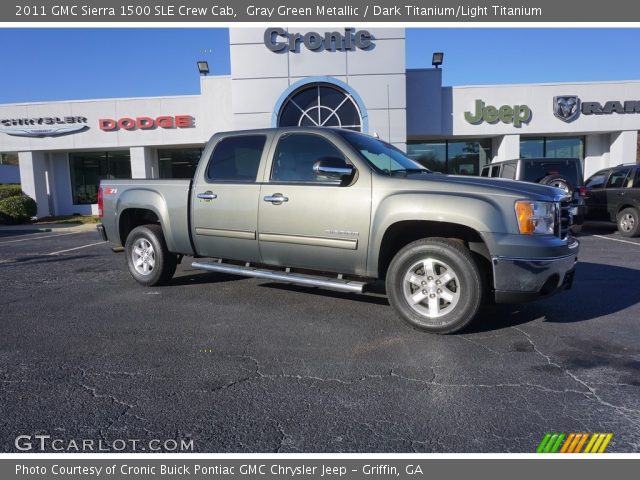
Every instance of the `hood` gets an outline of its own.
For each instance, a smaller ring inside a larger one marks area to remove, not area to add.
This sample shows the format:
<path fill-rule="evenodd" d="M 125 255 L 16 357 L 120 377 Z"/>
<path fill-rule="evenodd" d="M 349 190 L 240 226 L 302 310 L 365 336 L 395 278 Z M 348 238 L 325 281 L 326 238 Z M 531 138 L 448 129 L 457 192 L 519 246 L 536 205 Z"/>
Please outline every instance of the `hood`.
<path fill-rule="evenodd" d="M 501 195 L 543 201 L 559 201 L 566 196 L 564 192 L 557 188 L 535 183 L 497 178 L 491 178 L 461 175 L 450 175 L 435 173 L 417 173 L 406 175 L 405 179 L 414 182 L 429 184 L 426 188 L 433 189 L 443 188 L 450 192 L 460 192 Z"/>

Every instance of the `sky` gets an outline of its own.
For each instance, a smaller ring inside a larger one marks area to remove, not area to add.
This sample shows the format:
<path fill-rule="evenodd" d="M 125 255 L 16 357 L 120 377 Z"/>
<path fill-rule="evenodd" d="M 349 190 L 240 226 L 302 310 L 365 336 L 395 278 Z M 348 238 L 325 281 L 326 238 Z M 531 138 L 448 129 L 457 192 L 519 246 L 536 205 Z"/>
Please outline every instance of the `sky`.
<path fill-rule="evenodd" d="M 196 60 L 208 60 L 212 74 L 229 74 L 228 29 L 165 28 L 159 29 L 48 28 L 36 29 L 11 28 L 0 30 L 0 103 L 28 102 L 102 98 L 199 94 L 199 81 Z M 510 28 L 426 28 L 406 30 L 406 68 L 431 67 L 431 56 L 434 51 L 444 51 L 443 85 L 464 85 L 625 80 L 640 80 L 640 63 L 635 60 L 635 52 L 640 44 L 640 29 Z"/>

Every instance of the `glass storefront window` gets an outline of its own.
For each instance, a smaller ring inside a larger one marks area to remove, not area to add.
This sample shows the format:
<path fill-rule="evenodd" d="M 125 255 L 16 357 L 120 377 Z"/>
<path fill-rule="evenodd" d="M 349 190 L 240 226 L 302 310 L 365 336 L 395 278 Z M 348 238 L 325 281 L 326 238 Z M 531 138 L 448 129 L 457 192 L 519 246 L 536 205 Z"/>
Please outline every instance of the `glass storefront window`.
<path fill-rule="evenodd" d="M 183 149 L 164 149 L 158 150 L 159 177 L 163 179 L 182 179 L 193 178 L 202 152 L 202 148 L 185 148 Z"/>
<path fill-rule="evenodd" d="M 537 158 L 544 157 L 544 138 L 521 138 L 520 143 L 520 158 Z"/>
<path fill-rule="evenodd" d="M 463 139 L 461 140 L 411 143 L 407 144 L 407 156 L 431 170 L 445 173 L 467 175 L 479 175 L 483 166 L 491 161 L 491 139 Z"/>
<path fill-rule="evenodd" d="M 69 158 L 73 203 L 77 205 L 86 204 L 92 204 L 97 203 L 97 193 L 100 180 L 105 179 L 131 179 L 131 168 L 129 151 L 114 151 L 112 152 L 75 152 L 69 154 Z"/>
<path fill-rule="evenodd" d="M 536 138 L 522 138 L 520 142 L 520 158 L 540 158 L 544 157 L 553 158 L 573 158 L 584 159 L 584 137 L 540 137 Z"/>
<path fill-rule="evenodd" d="M 11 153 L 0 153 L 0 165 L 10 165 L 17 166 L 19 165 L 18 156 L 17 154 Z"/>
<path fill-rule="evenodd" d="M 433 171 L 444 172 L 446 169 L 446 142 L 431 142 L 427 143 L 423 143 L 407 144 L 407 156 L 420 164 Z"/>

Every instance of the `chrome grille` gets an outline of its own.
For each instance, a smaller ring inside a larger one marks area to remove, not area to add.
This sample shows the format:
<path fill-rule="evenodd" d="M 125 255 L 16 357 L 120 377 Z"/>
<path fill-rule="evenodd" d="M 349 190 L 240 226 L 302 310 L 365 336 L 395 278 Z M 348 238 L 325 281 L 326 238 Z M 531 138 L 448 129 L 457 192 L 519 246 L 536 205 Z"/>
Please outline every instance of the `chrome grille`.
<path fill-rule="evenodd" d="M 571 206 L 571 201 L 568 197 L 560 202 L 560 207 L 558 215 L 558 220 L 556 230 L 558 236 L 563 240 L 568 238 L 571 234 L 570 228 L 572 223 Z"/>

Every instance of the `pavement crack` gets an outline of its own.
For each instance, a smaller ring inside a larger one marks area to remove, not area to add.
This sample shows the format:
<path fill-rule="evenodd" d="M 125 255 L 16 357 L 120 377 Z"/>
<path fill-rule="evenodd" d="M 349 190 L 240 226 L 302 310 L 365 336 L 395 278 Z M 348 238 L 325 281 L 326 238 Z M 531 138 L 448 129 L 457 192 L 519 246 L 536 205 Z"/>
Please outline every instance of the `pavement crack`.
<path fill-rule="evenodd" d="M 610 403 L 605 400 L 597 393 L 597 389 L 580 378 L 572 372 L 555 361 L 548 355 L 541 351 L 527 332 L 513 325 L 512 328 L 521 333 L 527 340 L 538 355 L 545 359 L 548 365 L 557 368 L 577 383 L 589 391 L 582 393 L 587 397 L 595 400 L 601 405 L 615 410 L 629 421 L 635 425 L 640 425 L 640 419 L 633 417 L 640 415 L 640 410 L 630 408 Z"/>

